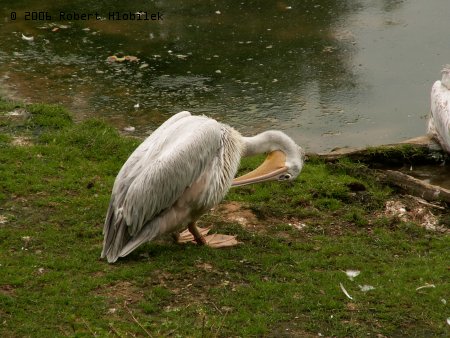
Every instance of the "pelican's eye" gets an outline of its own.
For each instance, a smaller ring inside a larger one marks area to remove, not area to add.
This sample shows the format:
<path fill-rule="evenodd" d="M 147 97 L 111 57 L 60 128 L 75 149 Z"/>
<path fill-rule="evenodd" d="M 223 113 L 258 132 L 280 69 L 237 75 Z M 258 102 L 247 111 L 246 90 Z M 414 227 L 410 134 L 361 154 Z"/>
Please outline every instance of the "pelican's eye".
<path fill-rule="evenodd" d="M 280 175 L 278 179 L 280 181 L 282 181 L 291 179 L 292 175 L 290 174 L 282 174 L 284 175 Z"/>

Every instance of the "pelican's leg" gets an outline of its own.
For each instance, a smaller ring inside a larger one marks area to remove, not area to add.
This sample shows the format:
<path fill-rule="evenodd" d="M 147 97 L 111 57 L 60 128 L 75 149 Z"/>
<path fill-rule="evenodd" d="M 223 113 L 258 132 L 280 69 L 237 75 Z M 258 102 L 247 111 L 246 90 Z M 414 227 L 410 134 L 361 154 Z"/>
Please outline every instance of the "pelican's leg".
<path fill-rule="evenodd" d="M 193 236 L 198 245 L 203 245 L 207 244 L 205 239 L 197 227 L 196 228 L 195 222 L 193 222 L 188 225 L 188 229 L 189 231 Z"/>
<path fill-rule="evenodd" d="M 175 241 L 175 242 L 179 243 L 179 244 L 192 242 L 196 242 L 194 235 L 190 230 L 189 228 L 184 231 L 180 233 L 173 233 L 172 235 Z M 202 236 L 203 236 L 207 235 L 210 230 L 210 227 L 204 228 L 199 228 L 194 225 L 194 226 L 200 234 Z"/>
<path fill-rule="evenodd" d="M 193 222 L 188 225 L 188 229 L 184 231 L 180 234 L 173 234 L 174 238 L 179 243 L 195 242 L 200 245 L 207 245 L 213 248 L 218 248 L 232 246 L 236 245 L 241 243 L 236 240 L 236 236 L 217 234 L 208 235 L 210 228 L 198 228 L 195 224 L 195 222 Z"/>

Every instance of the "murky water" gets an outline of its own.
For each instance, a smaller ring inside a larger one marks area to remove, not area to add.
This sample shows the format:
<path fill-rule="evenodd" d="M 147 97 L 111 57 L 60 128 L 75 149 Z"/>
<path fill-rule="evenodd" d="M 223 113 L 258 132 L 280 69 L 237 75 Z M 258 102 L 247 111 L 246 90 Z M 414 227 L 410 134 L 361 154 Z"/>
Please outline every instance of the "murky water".
<path fill-rule="evenodd" d="M 340 146 L 362 146 L 396 142 L 424 133 L 429 105 L 429 94 L 432 83 L 440 77 L 441 65 L 450 62 L 450 23 L 448 16 L 450 5 L 449 0 L 349 0 L 257 1 L 235 2 L 215 0 L 206 2 L 190 1 L 148 1 L 104 2 L 90 0 L 72 1 L 34 1 L 2 0 L 0 4 L 0 73 L 2 93 L 10 97 L 35 102 L 52 102 L 65 104 L 80 118 L 87 116 L 102 116 L 121 129 L 128 125 L 135 126 L 137 135 L 153 129 L 172 114 L 181 110 L 204 113 L 232 125 L 245 134 L 251 134 L 271 128 L 284 130 L 309 151 L 324 151 Z M 109 19 L 108 12 L 124 13 L 143 11 L 163 14 L 163 21 L 118 21 Z M 74 21 L 58 21 L 61 10 L 67 13 L 98 13 L 102 20 Z M 24 21 L 26 11 L 46 11 L 52 16 L 51 20 Z M 106 62 L 110 55 L 139 57 L 139 62 Z M 11 20 L 11 12 L 16 12 L 17 20 Z M 22 34 L 35 40 L 23 39 Z"/>
<path fill-rule="evenodd" d="M 405 167 L 401 171 L 416 178 L 426 182 L 433 185 L 437 185 L 450 190 L 450 167 L 444 164 L 439 166 L 433 165 L 426 165 L 414 166 L 409 168 Z"/>

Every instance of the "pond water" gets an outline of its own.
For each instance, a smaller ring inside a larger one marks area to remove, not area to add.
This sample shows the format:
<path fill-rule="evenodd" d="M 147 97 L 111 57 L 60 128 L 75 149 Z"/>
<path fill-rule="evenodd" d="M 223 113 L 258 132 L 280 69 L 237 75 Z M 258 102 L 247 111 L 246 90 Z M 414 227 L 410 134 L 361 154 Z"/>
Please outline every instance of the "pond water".
<path fill-rule="evenodd" d="M 60 103 L 72 110 L 78 119 L 93 116 L 104 118 L 119 128 L 134 126 L 136 135 L 145 135 L 174 113 L 183 110 L 206 114 L 231 125 L 247 135 L 273 128 L 285 131 L 309 151 L 325 151 L 336 147 L 374 145 L 397 142 L 425 133 L 431 84 L 439 78 L 442 65 L 450 62 L 450 22 L 448 18 L 450 7 L 448 0 L 353 0 L 253 1 L 237 2 L 214 0 L 205 2 L 191 1 L 135 1 L 118 2 L 84 0 L 76 1 L 34 1 L 2 0 L 0 6 L 0 86 L 2 95 L 30 102 Z M 163 14 L 162 20 L 118 21 L 109 17 L 109 11 L 128 15 L 140 11 Z M 59 12 L 93 15 L 89 20 L 59 20 Z M 48 12 L 45 20 L 25 20 L 26 12 Z M 113 55 L 138 57 L 138 61 L 108 62 L 107 58 Z"/>

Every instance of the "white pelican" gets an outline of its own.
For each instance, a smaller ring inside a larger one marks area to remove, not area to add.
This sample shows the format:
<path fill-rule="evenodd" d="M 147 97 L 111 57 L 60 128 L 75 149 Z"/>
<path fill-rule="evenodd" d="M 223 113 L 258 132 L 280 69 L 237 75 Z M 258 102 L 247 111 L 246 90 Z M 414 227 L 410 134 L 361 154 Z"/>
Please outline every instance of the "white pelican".
<path fill-rule="evenodd" d="M 431 115 L 428 124 L 428 133 L 432 135 L 446 152 L 450 153 L 450 65 L 445 65 L 442 71 L 442 79 L 435 82 L 432 87 L 431 94 Z"/>
<path fill-rule="evenodd" d="M 140 245 L 166 233 L 176 234 L 187 227 L 197 243 L 217 247 L 238 244 L 234 236 L 212 235 L 204 237 L 207 231 L 201 231 L 195 225 L 196 220 L 204 213 L 222 200 L 231 186 L 240 186 L 253 183 L 272 180 L 282 181 L 295 179 L 301 171 L 303 164 L 303 150 L 287 135 L 279 131 L 267 131 L 252 137 L 244 137 L 231 127 L 204 116 L 192 116 L 186 110 L 171 117 L 149 136 L 131 155 L 122 167 L 115 180 L 105 222 L 103 248 L 101 255 L 111 263 L 127 255 Z M 241 156 L 249 156 L 265 152 L 269 153 L 263 164 L 253 171 L 234 180 Z"/>

